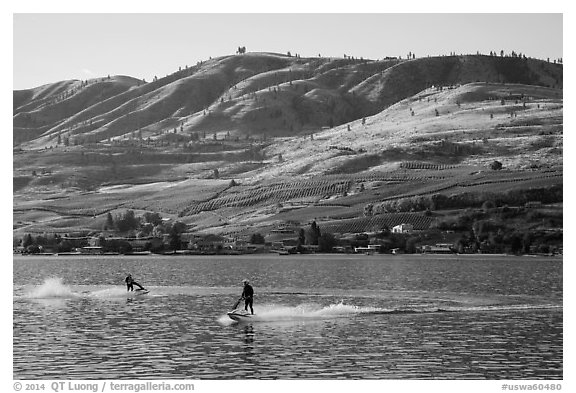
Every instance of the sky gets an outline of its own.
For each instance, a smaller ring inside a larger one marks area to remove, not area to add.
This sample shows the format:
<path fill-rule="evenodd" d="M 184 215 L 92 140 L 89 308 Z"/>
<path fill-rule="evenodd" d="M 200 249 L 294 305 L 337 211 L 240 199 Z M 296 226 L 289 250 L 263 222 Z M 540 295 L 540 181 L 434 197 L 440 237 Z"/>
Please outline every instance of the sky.
<path fill-rule="evenodd" d="M 384 12 L 360 13 L 216 13 L 32 13 L 14 12 L 13 17 L 13 89 L 20 90 L 68 79 L 86 79 L 111 75 L 127 75 L 149 81 L 155 76 L 162 77 L 184 67 L 212 57 L 234 54 L 238 46 L 245 46 L 248 52 L 298 53 L 303 57 L 312 56 L 341 57 L 345 54 L 359 58 L 378 59 L 388 56 L 406 56 L 410 51 L 419 57 L 456 53 L 461 54 L 517 51 L 531 57 L 556 59 L 563 57 L 563 15 L 559 13 L 505 14 L 483 13 L 389 13 Z"/>

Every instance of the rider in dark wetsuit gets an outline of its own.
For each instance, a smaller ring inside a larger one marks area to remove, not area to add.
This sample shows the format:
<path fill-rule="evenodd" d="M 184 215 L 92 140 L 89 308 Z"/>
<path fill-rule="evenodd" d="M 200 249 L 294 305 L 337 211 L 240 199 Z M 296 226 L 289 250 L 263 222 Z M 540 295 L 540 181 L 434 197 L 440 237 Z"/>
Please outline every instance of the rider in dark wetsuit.
<path fill-rule="evenodd" d="M 253 299 L 254 291 L 252 287 L 247 279 L 243 279 L 244 288 L 242 294 L 242 299 L 246 300 L 245 301 L 245 311 L 247 311 L 249 305 L 251 312 L 251 314 L 254 314 L 253 309 Z"/>
<path fill-rule="evenodd" d="M 125 281 L 127 285 L 127 291 L 133 291 L 133 285 L 137 285 L 140 289 L 141 290 L 145 290 L 145 288 L 140 285 L 140 284 L 133 280 L 133 279 L 130 273 L 128 275 L 125 280 Z"/>

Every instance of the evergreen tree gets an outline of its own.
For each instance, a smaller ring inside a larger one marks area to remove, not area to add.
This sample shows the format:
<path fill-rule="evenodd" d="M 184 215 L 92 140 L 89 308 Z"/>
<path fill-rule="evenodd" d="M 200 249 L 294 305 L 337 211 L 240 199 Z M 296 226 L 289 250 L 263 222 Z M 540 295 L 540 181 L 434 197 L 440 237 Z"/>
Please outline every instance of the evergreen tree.
<path fill-rule="evenodd" d="M 501 170 L 503 166 L 502 163 L 496 160 L 490 165 L 490 168 L 493 170 Z"/>
<path fill-rule="evenodd" d="M 255 233 L 251 235 L 250 242 L 252 244 L 263 244 L 265 243 L 265 239 L 264 236 L 259 233 Z"/>
<path fill-rule="evenodd" d="M 155 213 L 147 212 L 143 215 L 144 220 L 148 223 L 152 224 L 153 226 L 157 226 L 161 224 L 162 222 L 162 218 L 159 213 Z"/>
<path fill-rule="evenodd" d="M 333 251 L 334 246 L 336 246 L 336 240 L 334 236 L 330 233 L 325 233 L 320 236 L 319 236 L 318 240 L 319 250 L 322 252 L 326 252 L 328 253 Z"/>
<path fill-rule="evenodd" d="M 299 229 L 298 237 L 298 241 L 299 245 L 301 245 L 305 244 L 306 239 L 305 238 L 305 230 L 302 228 Z"/>
<path fill-rule="evenodd" d="M 170 237 L 169 245 L 170 243 L 170 248 L 175 251 L 180 249 L 182 244 L 181 241 L 181 234 L 178 230 L 175 224 L 171 229 L 169 233 L 169 239 Z"/>
<path fill-rule="evenodd" d="M 310 233 L 310 244 L 314 245 L 318 245 L 318 241 L 321 235 L 320 227 L 319 227 L 315 221 L 314 220 L 311 224 Z"/>
<path fill-rule="evenodd" d="M 26 248 L 31 245 L 33 244 L 33 240 L 31 235 L 30 234 L 26 234 L 23 239 L 22 244 L 23 247 Z"/>
<path fill-rule="evenodd" d="M 107 214 L 105 228 L 103 229 L 109 230 L 114 228 L 114 221 L 111 213 L 109 211 Z"/>
<path fill-rule="evenodd" d="M 115 225 L 116 229 L 120 232 L 126 232 L 137 229 L 139 226 L 139 219 L 135 215 L 134 210 L 128 210 L 122 215 L 116 218 Z"/>

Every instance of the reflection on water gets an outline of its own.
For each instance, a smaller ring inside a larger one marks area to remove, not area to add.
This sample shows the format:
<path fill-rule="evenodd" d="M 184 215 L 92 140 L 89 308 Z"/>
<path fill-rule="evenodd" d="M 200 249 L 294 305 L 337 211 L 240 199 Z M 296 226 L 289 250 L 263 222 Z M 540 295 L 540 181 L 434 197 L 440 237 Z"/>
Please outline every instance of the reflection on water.
<path fill-rule="evenodd" d="M 430 269 L 425 260 L 404 259 L 388 261 L 370 259 L 310 260 L 298 258 L 292 259 L 255 261 L 245 258 L 216 260 L 159 258 L 142 261 L 134 259 L 109 260 L 103 259 L 55 260 L 14 258 L 14 379 L 21 379 L 199 379 L 340 378 L 415 379 L 562 379 L 562 264 L 548 261 L 509 259 L 467 262 L 433 260 L 436 270 Z M 257 318 L 249 323 L 236 323 L 225 316 L 241 291 L 238 277 L 244 277 L 249 271 L 256 290 L 255 312 Z M 127 270 L 137 272 L 151 292 L 143 296 L 129 295 L 116 275 Z M 286 275 L 283 285 L 273 285 L 281 273 Z M 94 280 L 88 283 L 78 280 L 88 274 Z M 339 275 L 355 271 L 344 280 Z M 309 278 L 301 275 L 302 270 L 311 274 Z"/>
<path fill-rule="evenodd" d="M 244 327 L 244 334 L 245 334 L 244 338 L 244 342 L 245 344 L 249 344 L 254 342 L 254 338 L 255 334 L 254 329 L 252 325 L 248 325 Z"/>

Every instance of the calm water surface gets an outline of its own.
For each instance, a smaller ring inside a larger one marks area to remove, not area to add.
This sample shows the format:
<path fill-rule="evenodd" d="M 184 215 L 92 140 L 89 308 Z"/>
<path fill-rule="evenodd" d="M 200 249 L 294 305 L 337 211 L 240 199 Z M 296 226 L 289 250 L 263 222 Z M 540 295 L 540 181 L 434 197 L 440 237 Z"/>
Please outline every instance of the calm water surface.
<path fill-rule="evenodd" d="M 144 257 L 14 257 L 13 379 L 335 379 L 563 379 L 562 262 L 561 258 L 417 256 L 322 256 Z M 249 278 L 254 287 L 256 319 L 249 324 L 234 323 L 226 315 L 241 293 L 241 278 Z M 123 280 L 128 272 L 152 292 L 142 296 L 127 295 Z"/>

